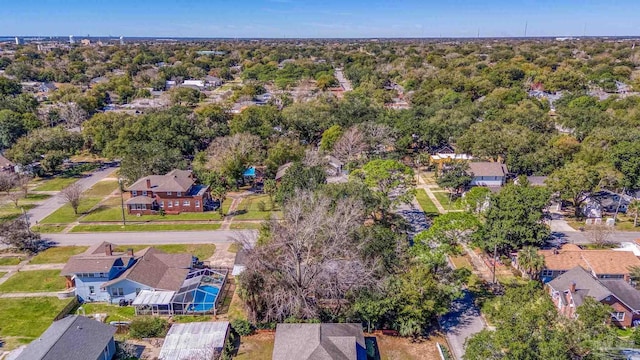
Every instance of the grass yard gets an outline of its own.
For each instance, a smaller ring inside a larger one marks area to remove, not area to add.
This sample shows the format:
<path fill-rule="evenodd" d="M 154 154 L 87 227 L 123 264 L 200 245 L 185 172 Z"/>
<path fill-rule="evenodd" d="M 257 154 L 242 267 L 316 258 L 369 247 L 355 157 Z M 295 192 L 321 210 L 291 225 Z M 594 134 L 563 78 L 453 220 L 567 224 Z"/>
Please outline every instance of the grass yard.
<path fill-rule="evenodd" d="M 420 338 L 416 340 L 409 338 L 395 336 L 377 335 L 376 337 L 381 356 L 381 360 L 424 360 L 441 359 L 436 346 L 437 342 L 446 347 L 446 341 L 444 337 L 440 335 L 430 336 L 428 339 Z M 365 333 L 365 336 L 370 335 Z"/>
<path fill-rule="evenodd" d="M 2 284 L 0 284 L 0 292 L 12 293 L 17 292 L 51 292 L 65 290 L 65 281 L 64 277 L 60 276 L 60 270 L 35 270 L 33 271 L 24 271 L 18 272 L 13 275 L 6 281 Z"/>
<path fill-rule="evenodd" d="M 262 223 L 246 222 L 235 222 L 230 224 L 230 229 L 235 230 L 257 230 L 261 229 L 263 225 Z"/>
<path fill-rule="evenodd" d="M 449 196 L 449 192 L 443 191 L 445 192 L 433 192 L 435 197 L 445 210 L 460 210 L 463 208 L 462 207 L 459 202 L 455 201 L 450 201 Z"/>
<path fill-rule="evenodd" d="M 43 264 L 62 263 L 66 263 L 71 256 L 79 254 L 84 252 L 89 248 L 86 246 L 64 246 L 60 247 L 53 247 L 39 253 L 35 257 L 31 259 L 30 264 Z"/>
<path fill-rule="evenodd" d="M 22 258 L 21 257 L 17 257 L 11 256 L 13 257 L 0 257 L 0 266 L 7 266 L 18 265 L 22 260 Z"/>
<path fill-rule="evenodd" d="M 87 212 L 99 203 L 102 199 L 102 197 L 86 197 L 81 200 L 80 205 L 78 209 L 78 215 L 75 214 L 72 208 L 68 203 L 64 205 L 50 215 L 43 219 L 40 223 L 43 224 L 66 224 L 71 223 L 77 220 L 82 214 Z"/>
<path fill-rule="evenodd" d="M 109 195 L 115 191 L 119 186 L 118 182 L 114 180 L 104 180 L 98 182 L 89 189 L 84 192 L 84 195 L 88 197 L 104 197 Z"/>
<path fill-rule="evenodd" d="M 416 194 L 416 199 L 425 213 L 425 214 L 430 215 L 435 215 L 440 214 L 436 206 L 433 202 L 429 197 L 424 189 L 417 189 Z"/>
<path fill-rule="evenodd" d="M 425 172 L 421 171 L 419 174 L 419 175 L 424 183 L 428 185 L 437 185 L 435 178 L 435 174 L 433 171 L 429 171 Z"/>
<path fill-rule="evenodd" d="M 176 315 L 172 317 L 172 319 L 175 323 L 183 323 L 200 322 L 204 322 L 215 321 L 211 315 L 198 315 L 194 316 L 190 315 Z"/>
<path fill-rule="evenodd" d="M 29 342 L 42 334 L 51 324 L 53 320 L 70 301 L 69 299 L 61 300 L 51 297 L 44 298 L 0 298 L 0 319 L 2 319 L 2 326 L 0 326 L 0 338 L 7 341 L 7 349 Z"/>
<path fill-rule="evenodd" d="M 34 231 L 42 233 L 59 233 L 63 231 L 67 226 L 67 224 L 59 225 L 49 225 L 46 224 L 44 225 L 33 226 L 31 229 Z"/>
<path fill-rule="evenodd" d="M 155 223 L 151 224 L 135 224 L 127 225 L 123 228 L 122 224 L 106 225 L 78 225 L 72 228 L 70 232 L 134 232 L 157 231 L 192 231 L 215 230 L 219 230 L 222 224 L 162 224 Z"/>
<path fill-rule="evenodd" d="M 463 255 L 465 256 L 454 256 L 456 257 L 450 256 L 451 263 L 452 262 L 456 269 L 465 268 L 470 269 L 468 270 L 473 270 L 473 267 L 469 259 L 468 255 Z"/>
<path fill-rule="evenodd" d="M 240 342 L 240 346 L 237 355 L 233 358 L 236 360 L 269 360 L 272 358 L 275 338 L 275 333 L 259 333 L 254 335 L 241 337 Z"/>
<path fill-rule="evenodd" d="M 0 272 L 0 278 L 7 274 L 7 272 Z"/>
<path fill-rule="evenodd" d="M 85 303 L 81 305 L 81 306 L 87 316 L 94 314 L 107 314 L 106 323 L 113 321 L 131 321 L 135 316 L 135 311 L 134 307 L 130 306 L 123 306 L 113 305 L 105 303 Z M 82 310 L 78 312 L 82 315 Z"/>
<path fill-rule="evenodd" d="M 216 248 L 214 244 L 166 244 L 164 245 L 153 245 L 155 248 L 159 249 L 167 253 L 189 253 L 197 257 L 202 260 L 205 260 L 211 257 L 214 253 Z M 126 251 L 129 247 L 135 250 L 133 251 L 138 251 L 152 245 L 132 245 L 128 246 L 118 246 L 113 250 L 118 251 Z"/>
<path fill-rule="evenodd" d="M 16 219 L 22 215 L 22 208 L 26 211 L 30 210 L 36 206 L 35 204 L 27 204 L 19 203 L 19 207 L 15 207 L 14 203 L 7 203 L 0 206 L 0 222 L 8 221 Z"/>
<path fill-rule="evenodd" d="M 271 216 L 276 216 L 280 213 L 278 208 L 273 207 L 269 199 L 268 195 L 259 195 L 257 196 L 250 196 L 243 199 L 237 207 L 236 211 L 234 214 L 234 219 L 243 220 L 263 220 L 267 219 Z M 261 211 L 262 202 L 264 206 Z"/>
<path fill-rule="evenodd" d="M 36 180 L 37 186 L 32 190 L 39 191 L 59 191 L 72 184 L 79 179 L 72 177 L 55 177 L 48 179 Z"/>

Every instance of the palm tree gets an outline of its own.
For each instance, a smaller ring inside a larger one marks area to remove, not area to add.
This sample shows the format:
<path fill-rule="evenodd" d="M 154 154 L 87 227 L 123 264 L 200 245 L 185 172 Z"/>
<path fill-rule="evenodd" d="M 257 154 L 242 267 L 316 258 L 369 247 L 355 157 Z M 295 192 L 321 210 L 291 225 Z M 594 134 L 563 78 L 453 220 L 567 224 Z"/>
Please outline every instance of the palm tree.
<path fill-rule="evenodd" d="M 628 213 L 633 215 L 634 217 L 634 227 L 638 227 L 638 217 L 640 214 L 640 201 L 635 199 L 633 200 L 632 200 L 628 206 Z"/>
<path fill-rule="evenodd" d="M 529 246 L 525 247 L 518 252 L 518 263 L 521 269 L 532 279 L 537 279 L 539 274 L 544 268 L 544 257 L 538 253 L 538 251 L 535 247 Z"/>

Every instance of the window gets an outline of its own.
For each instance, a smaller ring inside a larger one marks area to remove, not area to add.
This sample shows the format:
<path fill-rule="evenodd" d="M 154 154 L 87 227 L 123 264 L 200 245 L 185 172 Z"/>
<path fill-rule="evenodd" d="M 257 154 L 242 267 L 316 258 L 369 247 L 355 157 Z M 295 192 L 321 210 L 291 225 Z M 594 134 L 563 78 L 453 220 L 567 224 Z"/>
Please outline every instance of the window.
<path fill-rule="evenodd" d="M 95 295 L 95 287 L 93 286 L 89 286 L 89 289 L 90 295 Z"/>
<path fill-rule="evenodd" d="M 181 192 L 177 192 L 177 196 L 179 197 L 183 194 Z"/>
<path fill-rule="evenodd" d="M 612 317 L 619 321 L 624 321 L 625 315 L 625 313 L 623 312 L 613 312 L 612 315 Z"/>
<path fill-rule="evenodd" d="M 195 200 L 195 207 L 198 208 L 200 207 L 200 200 Z"/>
<path fill-rule="evenodd" d="M 147 191 L 143 191 L 142 194 L 143 196 L 147 196 Z"/>
<path fill-rule="evenodd" d="M 178 207 L 180 206 L 180 202 L 176 200 L 174 203 L 175 206 Z"/>
<path fill-rule="evenodd" d="M 137 196 L 137 191 L 134 190 L 130 193 L 132 193 L 132 196 Z"/>
<path fill-rule="evenodd" d="M 168 208 L 172 208 L 173 204 L 173 202 L 172 201 L 168 201 L 167 204 L 168 204 Z"/>
<path fill-rule="evenodd" d="M 190 206 L 190 201 L 188 200 L 184 200 L 183 202 L 183 206 Z"/>
<path fill-rule="evenodd" d="M 167 195 L 172 195 L 172 192 L 167 192 Z"/>
<path fill-rule="evenodd" d="M 552 277 L 553 275 L 553 271 L 551 270 L 543 270 L 541 274 L 542 277 Z"/>
<path fill-rule="evenodd" d="M 164 208 L 164 201 L 160 201 L 159 207 L 160 206 L 162 208 Z"/>
<path fill-rule="evenodd" d="M 124 296 L 124 293 L 123 288 L 112 288 L 112 295 L 115 296 Z"/>

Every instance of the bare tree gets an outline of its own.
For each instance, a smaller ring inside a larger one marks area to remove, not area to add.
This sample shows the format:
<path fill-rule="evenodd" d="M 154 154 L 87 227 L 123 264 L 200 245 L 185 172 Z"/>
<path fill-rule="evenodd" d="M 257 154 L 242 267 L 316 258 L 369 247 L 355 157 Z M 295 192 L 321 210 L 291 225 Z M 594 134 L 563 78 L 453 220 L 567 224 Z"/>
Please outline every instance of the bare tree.
<path fill-rule="evenodd" d="M 333 203 L 328 197 L 307 192 L 299 192 L 284 206 L 283 220 L 270 222 L 270 239 L 254 247 L 246 246 L 248 253 L 247 270 L 240 276 L 241 294 L 250 309 L 252 320 L 281 321 L 289 317 L 304 319 L 317 318 L 321 309 L 338 313 L 343 306 L 348 293 L 366 287 L 374 286 L 374 275 L 377 265 L 374 260 L 365 260 L 360 254 L 360 249 L 367 240 L 356 237 L 356 233 L 362 224 L 364 212 L 361 202 L 350 198 L 341 199 Z"/>
<path fill-rule="evenodd" d="M 230 136 L 218 137 L 212 142 L 207 149 L 208 159 L 207 167 L 211 169 L 220 171 L 232 175 L 237 179 L 241 176 L 246 167 L 258 158 L 262 147 L 260 138 L 254 135 L 241 133 Z"/>
<path fill-rule="evenodd" d="M 394 147 L 396 135 L 394 129 L 385 124 L 378 123 L 369 121 L 358 125 L 364 136 L 364 139 L 368 146 L 370 151 L 377 153 L 385 153 L 389 147 Z"/>
<path fill-rule="evenodd" d="M 312 167 L 321 165 L 325 165 L 325 162 L 319 151 L 310 149 L 306 149 L 308 150 L 305 150 L 305 156 L 303 160 L 303 164 L 308 167 Z"/>
<path fill-rule="evenodd" d="M 16 186 L 20 188 L 23 193 L 23 197 L 26 198 L 28 195 L 29 189 L 29 185 L 31 181 L 31 176 L 24 174 L 18 176 Z"/>
<path fill-rule="evenodd" d="M 18 207 L 19 200 L 23 198 L 23 192 L 19 191 L 14 191 L 9 193 L 9 199 L 14 203 L 15 207 Z"/>
<path fill-rule="evenodd" d="M 46 247 L 46 243 L 42 241 L 39 234 L 30 230 L 28 221 L 24 216 L 18 219 L 0 224 L 0 243 L 16 249 L 20 251 L 24 251 L 32 253 L 38 252 Z"/>
<path fill-rule="evenodd" d="M 80 126 L 84 121 L 88 119 L 88 113 L 75 103 L 67 103 L 60 106 L 60 116 L 64 121 L 66 128 L 75 128 Z"/>
<path fill-rule="evenodd" d="M 344 132 L 334 145 L 333 150 L 333 155 L 345 162 L 350 162 L 354 160 L 365 151 L 368 149 L 363 133 L 356 127 L 351 127 Z"/>
<path fill-rule="evenodd" d="M 73 208 L 74 214 L 78 215 L 78 209 L 83 196 L 82 189 L 79 185 L 74 183 L 61 191 L 60 193 L 65 201 Z"/>
<path fill-rule="evenodd" d="M 610 239 L 613 235 L 615 231 L 614 226 L 609 226 L 605 224 L 593 224 L 585 227 L 585 231 L 584 235 L 589 241 L 591 243 L 600 248 L 605 248 L 610 243 Z"/>
<path fill-rule="evenodd" d="M 4 192 L 7 196 L 11 196 L 10 195 L 11 190 L 16 186 L 17 179 L 17 176 L 13 173 L 7 172 L 0 172 L 0 192 Z"/>

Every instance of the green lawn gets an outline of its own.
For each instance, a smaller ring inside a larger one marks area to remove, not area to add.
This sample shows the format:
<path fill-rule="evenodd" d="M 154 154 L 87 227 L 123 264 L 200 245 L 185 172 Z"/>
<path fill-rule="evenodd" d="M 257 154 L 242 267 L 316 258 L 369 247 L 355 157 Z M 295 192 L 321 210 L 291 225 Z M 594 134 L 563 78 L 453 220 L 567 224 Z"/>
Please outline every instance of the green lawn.
<path fill-rule="evenodd" d="M 12 203 L 7 203 L 0 206 L 0 222 L 8 221 L 13 220 L 17 218 L 22 215 L 22 208 L 26 211 L 30 210 L 36 206 L 35 204 L 27 204 L 19 203 L 19 206 L 17 207 Z"/>
<path fill-rule="evenodd" d="M 425 214 L 430 215 L 438 215 L 439 212 L 436 206 L 433 202 L 429 197 L 424 189 L 418 189 L 416 192 L 416 199 L 425 213 Z"/>
<path fill-rule="evenodd" d="M 163 224 L 154 223 L 156 224 L 129 224 L 124 227 L 120 224 L 108 225 L 78 225 L 72 228 L 70 232 L 134 232 L 157 231 L 189 231 L 216 230 L 220 229 L 221 224 Z"/>
<path fill-rule="evenodd" d="M 87 316 L 94 314 L 107 314 L 106 322 L 115 321 L 131 321 L 135 316 L 135 311 L 134 307 L 130 306 L 123 306 L 113 305 L 105 303 L 85 303 L 81 305 L 81 306 Z M 77 312 L 82 314 L 82 311 Z"/>
<path fill-rule="evenodd" d="M 66 263 L 71 256 L 79 254 L 84 252 L 89 248 L 86 246 L 63 246 L 61 247 L 53 247 L 41 252 L 31 259 L 30 264 L 41 264 L 62 263 Z"/>
<path fill-rule="evenodd" d="M 0 266 L 5 266 L 18 265 L 22 260 L 23 259 L 19 257 L 15 257 L 11 256 L 13 257 L 0 257 Z"/>
<path fill-rule="evenodd" d="M 60 276 L 60 270 L 35 270 L 33 271 L 23 271 L 16 273 L 10 277 L 7 281 L 0 285 L 0 292 L 6 292 L 10 293 L 15 292 L 47 292 L 60 291 L 65 289 L 65 281 L 64 277 Z"/>
<path fill-rule="evenodd" d="M 467 256 L 450 256 L 450 259 L 456 269 L 465 268 L 470 269 L 468 270 L 473 270 L 473 267 Z"/>
<path fill-rule="evenodd" d="M 271 360 L 273 351 L 275 334 L 257 334 L 250 336 L 242 336 L 240 342 L 240 347 L 237 354 L 234 358 L 236 360 Z"/>
<path fill-rule="evenodd" d="M 277 208 L 273 208 L 268 196 L 266 195 L 259 195 L 257 196 L 250 196 L 243 199 L 242 201 L 237 207 L 234 217 L 234 219 L 243 220 L 262 220 L 267 219 L 272 216 L 278 216 L 280 213 Z M 260 210 L 261 204 L 260 206 L 261 201 L 264 205 L 264 211 Z"/>
<path fill-rule="evenodd" d="M 32 190 L 39 191 L 59 191 L 70 185 L 79 179 L 72 177 L 55 177 L 55 178 L 40 180 L 36 183 L 39 185 Z"/>
<path fill-rule="evenodd" d="M 95 222 L 118 221 L 122 221 L 122 215 L 121 200 L 118 196 L 117 198 L 111 198 L 104 202 L 96 209 L 82 218 L 79 222 Z M 125 219 L 132 221 L 155 221 L 159 222 L 166 221 L 197 220 L 197 221 L 220 220 L 222 219 L 217 211 L 211 211 L 199 213 L 183 213 L 175 215 L 144 215 L 140 216 L 125 214 Z M 227 213 L 233 199 L 227 199 L 223 204 L 223 211 Z"/>
<path fill-rule="evenodd" d="M 262 223 L 244 222 L 235 222 L 230 224 L 230 229 L 237 230 L 257 230 L 261 229 L 263 225 Z"/>
<path fill-rule="evenodd" d="M 104 197 L 114 192 L 119 186 L 118 182 L 113 180 L 103 180 L 105 181 L 100 181 L 84 192 L 84 195 L 88 197 Z"/>
<path fill-rule="evenodd" d="M 20 204 L 27 202 L 27 203 L 31 203 L 40 202 L 45 200 L 51 197 L 53 195 L 45 194 L 28 193 L 26 197 L 20 200 Z"/>
<path fill-rule="evenodd" d="M 59 225 L 45 225 L 47 224 L 43 225 L 33 226 L 31 229 L 36 232 L 43 233 L 59 233 L 63 231 L 67 226 L 67 224 Z"/>
<path fill-rule="evenodd" d="M 165 244 L 163 245 L 139 245 L 123 246 L 119 246 L 114 249 L 116 251 L 125 251 L 130 248 L 134 249 L 134 251 L 138 251 L 148 247 L 152 246 L 158 249 L 167 253 L 173 254 L 180 253 L 189 253 L 197 257 L 201 260 L 205 260 L 211 257 L 214 253 L 216 248 L 214 244 Z"/>
<path fill-rule="evenodd" d="M 434 195 L 438 201 L 442 206 L 445 210 L 461 210 L 462 208 L 459 202 L 455 201 L 450 201 L 449 196 L 449 192 L 434 192 Z"/>
<path fill-rule="evenodd" d="M 172 317 L 172 320 L 177 323 L 182 323 L 201 322 L 205 322 L 214 321 L 211 315 L 176 315 Z"/>
<path fill-rule="evenodd" d="M 72 208 L 69 204 L 65 204 L 53 213 L 45 218 L 39 223 L 44 224 L 67 224 L 75 221 L 84 213 L 88 212 L 92 208 L 98 204 L 102 199 L 101 197 L 86 197 L 81 200 L 80 205 L 78 209 L 78 215 L 75 214 Z"/>
<path fill-rule="evenodd" d="M 55 316 L 69 303 L 69 299 L 62 300 L 51 297 L 45 298 L 0 298 L 0 319 L 2 319 L 2 326 L 0 326 L 0 336 L 4 341 L 6 337 L 15 337 L 14 341 L 10 342 L 15 345 L 28 342 L 41 335 L 51 324 Z"/>

